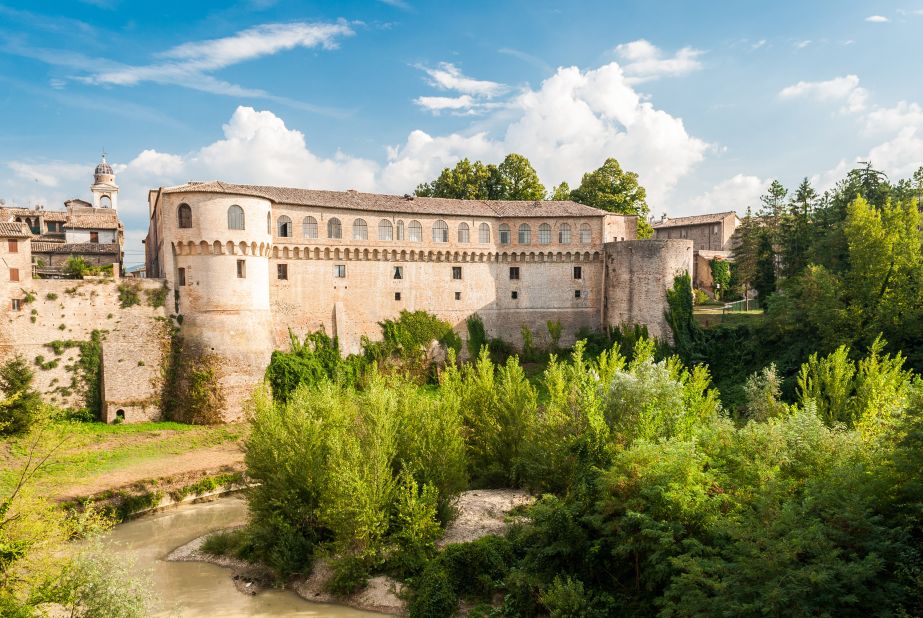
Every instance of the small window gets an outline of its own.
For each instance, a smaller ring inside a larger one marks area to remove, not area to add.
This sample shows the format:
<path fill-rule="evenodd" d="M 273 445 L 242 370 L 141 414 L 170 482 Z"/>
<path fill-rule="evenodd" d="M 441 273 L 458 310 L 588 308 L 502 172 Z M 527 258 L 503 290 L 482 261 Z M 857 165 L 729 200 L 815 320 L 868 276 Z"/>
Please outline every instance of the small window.
<path fill-rule="evenodd" d="M 186 269 L 181 267 L 182 268 L 178 268 L 177 275 L 177 282 L 178 286 L 186 286 Z"/>
<path fill-rule="evenodd" d="M 231 205 L 228 210 L 228 230 L 245 230 L 245 218 L 243 209 L 238 205 Z"/>
<path fill-rule="evenodd" d="M 681 232 L 681 237 L 682 239 L 686 239 L 687 238 L 688 232 L 686 229 L 682 229 Z"/>
<path fill-rule="evenodd" d="M 283 215 L 278 218 L 278 236 L 284 238 L 292 237 L 293 233 L 292 227 L 292 222 L 289 216 Z"/>
<path fill-rule="evenodd" d="M 576 280 L 581 280 L 582 278 L 582 267 L 580 266 L 574 266 L 573 269 L 573 278 Z"/>
<path fill-rule="evenodd" d="M 403 266 L 395 266 L 394 269 L 393 279 L 398 280 L 402 280 L 403 278 Z"/>
<path fill-rule="evenodd" d="M 246 278 L 246 264 L 245 260 L 241 259 L 236 261 L 237 267 L 237 278 Z"/>
<path fill-rule="evenodd" d="M 432 236 L 433 242 L 440 243 L 448 243 L 449 229 L 447 223 L 441 219 L 434 222 L 432 230 Z"/>
<path fill-rule="evenodd" d="M 14 239 L 9 239 L 8 242 L 8 249 L 9 253 L 18 253 L 18 241 Z"/>
<path fill-rule="evenodd" d="M 469 243 L 469 227 L 467 223 L 463 222 L 459 224 L 458 231 L 458 243 Z"/>
<path fill-rule="evenodd" d="M 396 241 L 403 241 L 405 238 L 405 232 L 404 223 L 401 219 L 396 222 Z"/>
<path fill-rule="evenodd" d="M 479 227 L 479 244 L 489 244 L 490 242 L 491 233 L 489 224 L 485 223 L 481 223 Z"/>
<path fill-rule="evenodd" d="M 457 291 L 455 293 L 455 299 L 456 301 L 460 301 L 461 299 L 461 292 Z"/>
<path fill-rule="evenodd" d="M 558 242 L 561 244 L 569 244 L 571 241 L 571 230 L 570 225 L 566 223 L 562 223 L 559 227 Z"/>
<path fill-rule="evenodd" d="M 391 241 L 393 237 L 393 227 L 391 222 L 386 219 L 382 219 L 378 225 L 378 239 L 382 241 Z"/>
<path fill-rule="evenodd" d="M 520 267 L 509 267 L 509 280 L 520 280 Z"/>
<path fill-rule="evenodd" d="M 581 298 L 581 290 L 577 289 L 574 292 L 574 297 L 577 299 Z"/>
<path fill-rule="evenodd" d="M 91 231 L 90 234 L 90 242 L 96 244 L 100 243 L 99 242 L 99 233 L 96 231 Z"/>
<path fill-rule="evenodd" d="M 334 272 L 334 278 L 346 278 L 346 266 L 343 264 L 339 264 L 333 266 Z"/>
<path fill-rule="evenodd" d="M 281 264 L 277 264 L 277 278 L 280 280 L 288 280 L 288 275 L 287 264 L 283 263 L 279 263 Z"/>
<path fill-rule="evenodd" d="M 518 244 L 531 244 L 531 227 L 527 224 L 524 223 L 519 226 L 518 233 Z"/>
<path fill-rule="evenodd" d="M 271 235 L 272 233 L 272 223 L 271 212 L 267 212 L 267 234 Z"/>
<path fill-rule="evenodd" d="M 544 223 L 539 226 L 538 231 L 538 240 L 540 244 L 551 244 L 551 227 L 548 223 Z"/>
<path fill-rule="evenodd" d="M 589 224 L 583 223 L 580 227 L 580 242 L 583 244 L 589 244 L 592 240 L 592 234 L 591 229 Z"/>
<path fill-rule="evenodd" d="M 22 307 L 22 303 L 21 299 L 11 299 L 11 307 L 12 311 L 20 311 Z"/>
<path fill-rule="evenodd" d="M 316 218 L 312 216 L 304 217 L 302 224 L 303 226 L 303 237 L 307 239 L 318 239 L 318 226 Z"/>
<path fill-rule="evenodd" d="M 401 292 L 395 292 L 394 295 L 394 300 L 396 301 L 400 301 L 401 299 Z"/>
<path fill-rule="evenodd" d="M 499 241 L 501 245 L 510 244 L 510 230 L 509 225 L 505 224 L 500 224 L 499 231 Z"/>
<path fill-rule="evenodd" d="M 178 224 L 179 228 L 192 228 L 192 213 L 191 208 L 188 204 L 182 203 L 178 208 Z"/>
<path fill-rule="evenodd" d="M 354 220 L 353 225 L 353 234 L 352 236 L 353 240 L 368 240 L 368 229 L 366 221 L 363 219 L 359 218 Z"/>
<path fill-rule="evenodd" d="M 408 240 L 411 242 L 422 242 L 422 226 L 419 221 L 413 220 L 408 224 Z"/>
<path fill-rule="evenodd" d="M 515 291 L 515 290 L 511 292 L 511 299 L 515 300 L 518 299 L 518 291 Z"/>
<path fill-rule="evenodd" d="M 331 239 L 338 239 L 342 238 L 342 226 L 340 220 L 335 217 L 328 220 L 327 228 L 328 238 Z"/>
<path fill-rule="evenodd" d="M 717 235 L 719 232 L 719 224 L 718 226 L 717 224 L 713 226 L 713 231 L 712 229 L 713 234 Z"/>
<path fill-rule="evenodd" d="M 462 267 L 457 266 L 453 266 L 452 269 L 452 279 L 455 280 L 461 280 L 462 278 Z"/>
<path fill-rule="evenodd" d="M 19 269 L 15 268 L 10 268 L 9 271 L 9 275 L 10 279 L 9 280 L 13 282 L 17 282 L 20 281 L 19 273 Z"/>

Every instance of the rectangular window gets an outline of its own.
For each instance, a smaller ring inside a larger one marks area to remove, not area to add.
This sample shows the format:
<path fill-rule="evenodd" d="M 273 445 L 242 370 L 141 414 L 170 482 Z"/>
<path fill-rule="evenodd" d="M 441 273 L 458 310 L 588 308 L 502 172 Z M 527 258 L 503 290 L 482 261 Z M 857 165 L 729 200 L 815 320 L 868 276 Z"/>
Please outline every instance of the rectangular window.
<path fill-rule="evenodd" d="M 462 269 L 461 267 L 453 266 L 452 269 L 452 279 L 455 280 L 461 280 L 462 278 Z"/>
<path fill-rule="evenodd" d="M 394 300 L 396 301 L 400 301 L 401 299 L 401 293 L 399 292 L 395 292 L 394 295 Z"/>
<path fill-rule="evenodd" d="M 178 274 L 177 278 L 178 282 L 178 286 L 186 286 L 186 268 L 178 268 Z"/>
<path fill-rule="evenodd" d="M 580 266 L 574 266 L 573 269 L 573 278 L 576 280 L 581 280 L 582 278 L 582 267 Z"/>
<path fill-rule="evenodd" d="M 93 243 L 99 243 L 99 233 L 95 231 L 91 231 L 90 234 L 90 242 Z"/>
<path fill-rule="evenodd" d="M 277 278 L 280 280 L 287 280 L 288 278 L 287 264 L 281 263 L 283 264 L 277 264 Z"/>
<path fill-rule="evenodd" d="M 455 299 L 456 301 L 460 301 L 461 299 L 461 292 L 455 292 Z"/>
<path fill-rule="evenodd" d="M 578 298 L 577 299 L 581 298 L 581 290 L 578 289 L 574 291 L 574 298 Z"/>
<path fill-rule="evenodd" d="M 241 259 L 236 261 L 237 267 L 237 278 L 246 278 L 246 261 Z"/>
<path fill-rule="evenodd" d="M 520 278 L 520 271 L 519 267 L 510 267 L 509 270 L 509 279 L 512 280 L 519 280 Z"/>
<path fill-rule="evenodd" d="M 511 294 L 511 299 L 518 299 L 518 291 L 512 291 Z"/>
<path fill-rule="evenodd" d="M 334 265 L 334 278 L 346 278 L 346 266 L 341 264 L 342 265 Z"/>
<path fill-rule="evenodd" d="M 14 239 L 9 239 L 8 242 L 8 249 L 9 253 L 18 253 L 18 241 Z"/>
<path fill-rule="evenodd" d="M 21 299 L 12 299 L 11 304 L 11 309 L 14 311 L 20 311 L 22 302 Z"/>
<path fill-rule="evenodd" d="M 403 278 L 403 267 L 401 266 L 395 266 L 394 269 L 393 279 L 398 280 L 402 280 Z"/>
<path fill-rule="evenodd" d="M 10 279 L 8 280 L 15 282 L 16 282 L 20 281 L 19 274 L 19 269 L 15 268 L 10 268 L 9 273 Z"/>

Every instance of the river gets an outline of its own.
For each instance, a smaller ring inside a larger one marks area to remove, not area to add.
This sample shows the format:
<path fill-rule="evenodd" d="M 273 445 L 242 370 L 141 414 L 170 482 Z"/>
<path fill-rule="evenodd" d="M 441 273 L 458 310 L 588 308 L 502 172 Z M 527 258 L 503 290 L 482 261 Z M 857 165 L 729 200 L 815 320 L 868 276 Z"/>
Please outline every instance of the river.
<path fill-rule="evenodd" d="M 275 617 L 280 616 L 350 618 L 382 618 L 380 614 L 332 605 L 308 602 L 289 591 L 269 590 L 253 596 L 237 592 L 228 569 L 201 562 L 167 562 L 163 559 L 174 549 L 208 532 L 245 523 L 247 513 L 246 502 L 238 496 L 230 496 L 211 502 L 183 505 L 170 510 L 142 517 L 114 528 L 104 541 L 115 553 L 132 556 L 139 570 L 147 571 L 156 601 L 152 617 L 211 618 Z"/>

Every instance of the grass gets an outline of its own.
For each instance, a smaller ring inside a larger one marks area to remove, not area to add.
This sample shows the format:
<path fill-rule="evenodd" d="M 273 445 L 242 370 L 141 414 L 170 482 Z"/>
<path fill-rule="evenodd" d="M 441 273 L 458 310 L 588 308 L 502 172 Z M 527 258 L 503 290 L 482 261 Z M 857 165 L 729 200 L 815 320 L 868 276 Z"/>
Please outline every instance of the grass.
<path fill-rule="evenodd" d="M 68 487 L 116 470 L 128 468 L 132 465 L 171 457 L 240 440 L 245 430 L 243 425 L 197 426 L 168 422 L 110 425 L 101 423 L 53 422 L 41 432 L 38 453 L 43 453 L 63 440 L 63 444 L 48 460 L 34 479 L 34 486 L 50 495 L 58 494 Z M 26 461 L 33 438 L 28 436 L 0 442 L 0 496 L 8 494 L 18 478 L 21 468 Z"/>
<path fill-rule="evenodd" d="M 765 318 L 763 309 L 755 309 L 747 311 L 729 312 L 725 313 L 721 307 L 707 307 L 699 306 L 694 309 L 694 317 L 701 327 L 708 328 L 721 325 L 730 326 L 734 326 L 748 324 L 752 325 L 761 323 Z"/>

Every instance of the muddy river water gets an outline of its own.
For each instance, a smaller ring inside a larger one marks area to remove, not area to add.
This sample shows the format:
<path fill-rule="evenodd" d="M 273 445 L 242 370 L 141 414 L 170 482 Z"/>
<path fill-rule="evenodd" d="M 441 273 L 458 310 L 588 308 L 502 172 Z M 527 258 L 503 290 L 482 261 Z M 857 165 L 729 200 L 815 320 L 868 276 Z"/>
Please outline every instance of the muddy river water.
<path fill-rule="evenodd" d="M 246 518 L 246 503 L 241 497 L 231 496 L 212 502 L 185 505 L 159 513 L 143 517 L 119 526 L 109 533 L 105 542 L 113 552 L 131 556 L 139 569 L 147 572 L 156 601 L 152 616 L 161 617 L 203 618 L 276 617 L 283 616 L 302 617 L 369 618 L 383 615 L 333 605 L 313 603 L 303 600 L 292 592 L 272 590 L 253 596 L 240 593 L 235 588 L 229 570 L 211 564 L 196 562 L 166 562 L 165 557 L 174 549 L 208 532 L 242 524 Z"/>

